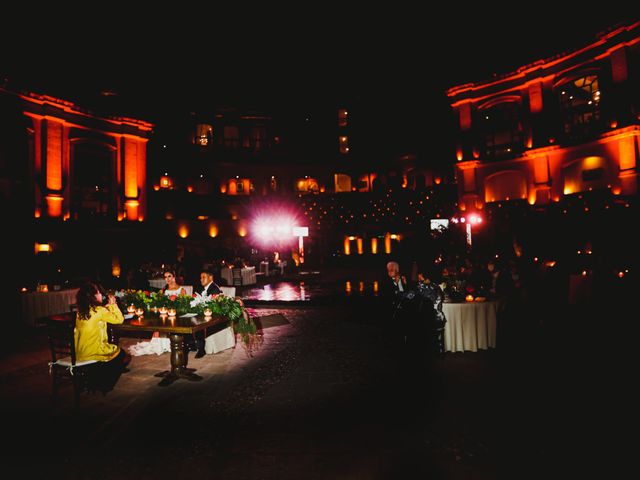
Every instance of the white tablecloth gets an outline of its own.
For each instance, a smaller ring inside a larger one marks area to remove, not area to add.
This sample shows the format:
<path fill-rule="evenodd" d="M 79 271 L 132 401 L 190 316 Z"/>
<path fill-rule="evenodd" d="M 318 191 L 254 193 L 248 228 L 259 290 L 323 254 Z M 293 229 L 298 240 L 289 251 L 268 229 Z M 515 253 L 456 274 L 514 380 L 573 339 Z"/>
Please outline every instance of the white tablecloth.
<path fill-rule="evenodd" d="M 64 290 L 45 292 L 29 292 L 20 294 L 21 302 L 21 308 L 23 321 L 30 326 L 35 326 L 35 319 L 51 315 L 68 312 L 71 310 L 70 305 L 76 303 L 76 294 L 79 289 L 68 289 Z"/>
<path fill-rule="evenodd" d="M 208 354 L 214 354 L 218 352 L 235 346 L 235 334 L 232 327 L 230 326 L 205 338 L 205 352 Z"/>
<path fill-rule="evenodd" d="M 447 320 L 445 327 L 445 351 L 458 352 L 470 351 L 475 352 L 479 349 L 486 349 L 496 346 L 496 316 L 498 305 L 498 301 L 487 301 L 483 302 L 443 303 L 443 311 Z"/>
<path fill-rule="evenodd" d="M 158 279 L 150 279 L 149 282 L 150 287 L 151 287 L 158 289 L 162 289 L 166 284 L 166 282 L 163 277 Z"/>
<path fill-rule="evenodd" d="M 256 276 L 255 267 L 251 266 L 252 267 L 246 267 L 241 269 L 241 285 L 251 285 L 256 283 Z M 221 278 L 225 281 L 227 285 L 233 285 L 233 273 L 231 268 L 221 268 Z"/>

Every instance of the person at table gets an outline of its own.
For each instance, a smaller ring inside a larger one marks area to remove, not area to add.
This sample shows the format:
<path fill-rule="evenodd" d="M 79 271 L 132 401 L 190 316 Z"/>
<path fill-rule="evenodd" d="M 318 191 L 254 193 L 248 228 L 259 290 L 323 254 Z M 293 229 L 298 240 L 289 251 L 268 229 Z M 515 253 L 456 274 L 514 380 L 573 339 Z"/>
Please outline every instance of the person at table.
<path fill-rule="evenodd" d="M 202 295 L 217 295 L 221 293 L 221 289 L 214 281 L 214 275 L 211 269 L 202 269 L 200 275 L 200 281 L 203 289 L 199 293 Z"/>
<path fill-rule="evenodd" d="M 116 345 L 109 343 L 108 339 L 107 324 L 123 324 L 124 318 L 118 306 L 114 295 L 109 295 L 105 306 L 101 289 L 94 283 L 88 282 L 81 286 L 76 295 L 77 312 L 74 335 L 77 362 L 92 360 L 99 362 L 93 376 L 95 381 L 94 387 L 105 393 L 113 388 L 119 377 L 132 358 Z"/>
<path fill-rule="evenodd" d="M 419 310 L 424 321 L 424 332 L 428 338 L 433 338 L 435 341 L 430 343 L 434 353 L 443 353 L 444 345 L 444 329 L 446 322 L 446 318 L 443 309 L 444 293 L 438 283 L 441 279 L 441 275 L 436 271 L 427 274 L 422 268 L 418 275 L 417 291 L 420 297 L 420 305 Z"/>
<path fill-rule="evenodd" d="M 185 289 L 177 283 L 176 275 L 173 270 L 165 270 L 163 274 L 166 284 L 162 290 L 163 294 L 167 296 L 178 295 L 186 295 L 187 293 Z"/>

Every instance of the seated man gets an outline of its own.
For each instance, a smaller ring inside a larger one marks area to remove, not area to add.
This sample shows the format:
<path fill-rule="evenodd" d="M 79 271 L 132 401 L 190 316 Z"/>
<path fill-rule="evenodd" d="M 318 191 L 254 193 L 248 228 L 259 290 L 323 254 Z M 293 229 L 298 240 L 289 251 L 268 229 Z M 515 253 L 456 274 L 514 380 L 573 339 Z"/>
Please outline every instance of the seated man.
<path fill-rule="evenodd" d="M 222 293 L 219 287 L 214 281 L 214 276 L 212 271 L 208 269 L 203 269 L 200 274 L 200 280 L 202 287 L 202 291 L 198 292 L 202 295 L 213 295 Z"/>
<path fill-rule="evenodd" d="M 196 290 L 196 292 L 202 295 L 216 295 L 222 293 L 218 285 L 214 283 L 213 271 L 207 269 L 203 269 L 200 274 L 200 280 L 202 287 L 201 291 Z M 195 358 L 202 358 L 205 354 L 205 331 L 198 331 L 192 336 L 185 338 L 185 341 L 189 350 L 196 351 Z"/>

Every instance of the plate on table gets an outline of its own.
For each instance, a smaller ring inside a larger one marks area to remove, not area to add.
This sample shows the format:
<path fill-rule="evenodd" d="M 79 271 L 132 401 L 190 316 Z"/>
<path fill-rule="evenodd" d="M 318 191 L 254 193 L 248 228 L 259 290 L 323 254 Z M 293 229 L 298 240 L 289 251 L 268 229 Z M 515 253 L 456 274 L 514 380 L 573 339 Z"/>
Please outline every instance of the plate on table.
<path fill-rule="evenodd" d="M 129 319 L 134 317 L 135 315 L 132 313 L 126 313 L 128 314 L 124 314 L 124 319 Z"/>

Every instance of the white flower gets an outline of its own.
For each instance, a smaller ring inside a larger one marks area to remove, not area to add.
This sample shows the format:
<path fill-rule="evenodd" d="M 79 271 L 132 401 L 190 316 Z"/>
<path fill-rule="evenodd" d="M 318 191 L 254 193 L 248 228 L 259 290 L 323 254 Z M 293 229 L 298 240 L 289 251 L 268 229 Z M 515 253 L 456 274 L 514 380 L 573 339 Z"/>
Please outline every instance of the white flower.
<path fill-rule="evenodd" d="M 209 301 L 212 299 L 212 295 L 203 295 L 199 293 L 195 293 L 193 299 L 190 303 L 190 307 L 194 307 L 198 305 Z"/>

